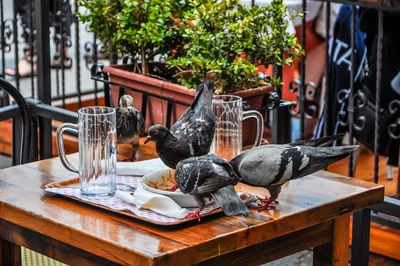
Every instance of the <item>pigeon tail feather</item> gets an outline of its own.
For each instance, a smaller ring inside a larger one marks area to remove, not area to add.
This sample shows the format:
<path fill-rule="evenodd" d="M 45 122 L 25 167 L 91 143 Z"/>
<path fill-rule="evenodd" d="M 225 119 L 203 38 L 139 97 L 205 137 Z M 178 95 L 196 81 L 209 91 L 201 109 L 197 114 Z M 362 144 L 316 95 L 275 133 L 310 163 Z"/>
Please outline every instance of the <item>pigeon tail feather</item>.
<path fill-rule="evenodd" d="M 214 86 L 212 81 L 206 81 L 198 86 L 195 96 L 195 98 L 189 108 L 194 110 L 198 110 L 205 106 L 211 106 L 212 102 L 213 94 L 214 90 Z"/>
<path fill-rule="evenodd" d="M 324 147 L 322 147 L 318 154 L 314 154 L 311 156 L 309 165 L 302 170 L 300 174 L 295 177 L 297 178 L 302 177 L 309 174 L 313 173 L 324 168 L 346 157 L 354 151 L 359 148 L 359 145 L 348 145 L 346 146 Z"/>
<path fill-rule="evenodd" d="M 313 154 L 312 155 L 317 157 L 324 158 L 334 158 L 339 157 L 344 158 L 354 151 L 358 149 L 359 147 L 359 145 L 347 145 L 345 146 L 344 146 L 324 147 L 323 146 L 322 148 L 317 150 L 317 155 Z"/>
<path fill-rule="evenodd" d="M 315 139 L 307 140 L 298 140 L 289 144 L 292 146 L 296 146 L 300 145 L 305 146 L 311 146 L 315 147 L 319 146 L 322 147 L 326 147 L 330 145 L 335 141 L 342 139 L 344 137 L 344 133 L 340 133 L 340 134 L 323 137 Z"/>
<path fill-rule="evenodd" d="M 249 210 L 243 201 L 238 195 L 236 191 L 232 185 L 228 185 L 228 186 L 223 187 L 212 193 L 211 193 L 213 197 L 221 208 L 226 216 L 232 216 L 241 214 L 245 216 L 247 216 L 249 212 Z"/>

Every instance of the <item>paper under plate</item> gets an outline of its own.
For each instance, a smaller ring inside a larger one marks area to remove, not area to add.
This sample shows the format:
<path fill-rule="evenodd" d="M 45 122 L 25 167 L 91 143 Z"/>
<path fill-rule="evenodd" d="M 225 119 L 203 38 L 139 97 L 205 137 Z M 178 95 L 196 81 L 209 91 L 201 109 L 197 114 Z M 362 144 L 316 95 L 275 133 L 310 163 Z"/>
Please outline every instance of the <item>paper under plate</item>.
<path fill-rule="evenodd" d="M 79 178 L 74 178 L 66 180 L 50 182 L 43 184 L 42 188 L 47 192 L 62 196 L 103 209 L 154 224 L 163 225 L 175 225 L 198 219 L 196 218 L 190 218 L 178 219 L 162 215 L 146 209 L 138 209 L 135 205 L 127 203 L 116 197 L 100 198 L 90 198 L 80 195 L 80 188 L 77 186 L 70 186 L 73 185 L 79 184 Z M 133 176 L 117 176 L 117 183 L 125 183 L 137 187 L 139 184 L 141 178 Z M 222 211 L 216 203 L 214 203 L 205 207 L 200 214 L 203 217 L 222 212 Z M 197 207 L 195 208 L 187 208 L 189 213 L 197 211 Z M 118 189 L 125 190 L 125 186 L 122 186 Z"/>

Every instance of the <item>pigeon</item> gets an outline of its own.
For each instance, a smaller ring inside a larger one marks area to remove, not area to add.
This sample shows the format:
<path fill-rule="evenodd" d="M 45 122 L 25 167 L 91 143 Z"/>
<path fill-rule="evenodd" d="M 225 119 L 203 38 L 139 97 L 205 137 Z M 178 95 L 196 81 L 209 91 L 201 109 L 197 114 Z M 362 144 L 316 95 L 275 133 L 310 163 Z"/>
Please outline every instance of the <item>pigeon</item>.
<path fill-rule="evenodd" d="M 193 157 L 180 161 L 177 165 L 175 173 L 175 180 L 180 190 L 183 192 L 194 196 L 199 208 L 196 212 L 189 215 L 198 217 L 200 223 L 200 218 L 199 213 L 204 207 L 203 198 L 211 194 L 223 211 L 225 215 L 230 216 L 242 214 L 242 215 L 247 216 L 249 211 L 242 199 L 238 195 L 233 186 L 237 184 L 239 179 L 232 167 L 227 161 L 214 155 L 204 155 L 206 156 Z"/>
<path fill-rule="evenodd" d="M 270 203 L 278 203 L 276 200 L 281 190 L 281 186 L 290 180 L 299 178 L 317 171 L 324 168 L 333 163 L 344 158 L 357 149 L 358 145 L 326 147 L 336 140 L 341 138 L 344 135 L 336 135 L 313 140 L 299 141 L 289 144 L 272 144 L 255 147 L 240 154 L 231 160 L 230 163 L 239 177 L 241 182 L 253 186 L 266 187 L 270 193 L 270 198 L 260 198 L 260 201 L 264 203 L 256 207 L 260 210 L 274 208 Z"/>
<path fill-rule="evenodd" d="M 139 147 L 139 139 L 144 135 L 145 131 L 145 122 L 143 116 L 140 111 L 133 107 L 133 98 L 129 95 L 124 95 L 120 98 L 119 105 L 116 109 L 117 138 L 117 144 L 130 144 L 133 150 L 132 157 L 127 161 L 134 161 L 136 152 Z"/>
<path fill-rule="evenodd" d="M 212 100 L 214 88 L 212 81 L 207 81 L 199 85 L 196 91 L 195 98 L 193 102 L 174 124 L 169 131 L 164 125 L 154 125 L 149 128 L 147 137 L 144 144 L 151 140 L 156 143 L 156 150 L 161 160 L 170 168 L 175 169 L 178 162 L 187 158 L 195 156 L 199 156 L 208 154 L 210 149 L 211 144 L 214 137 L 216 122 L 214 113 L 212 109 Z"/>

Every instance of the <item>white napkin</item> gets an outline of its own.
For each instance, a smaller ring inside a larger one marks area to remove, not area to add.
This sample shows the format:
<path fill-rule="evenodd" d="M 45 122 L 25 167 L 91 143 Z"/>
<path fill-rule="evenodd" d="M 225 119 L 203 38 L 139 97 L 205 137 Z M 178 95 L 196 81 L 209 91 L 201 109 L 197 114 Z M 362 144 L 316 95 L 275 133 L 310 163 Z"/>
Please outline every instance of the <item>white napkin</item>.
<path fill-rule="evenodd" d="M 188 210 L 181 207 L 174 201 L 170 198 L 166 196 L 148 191 L 142 188 L 143 187 L 138 187 L 134 193 L 129 193 L 131 192 L 117 190 L 116 197 L 129 203 L 136 205 L 137 208 L 149 209 L 160 214 L 167 216 L 176 218 L 181 219 L 185 218 L 188 214 Z"/>
<path fill-rule="evenodd" d="M 134 176 L 144 175 L 150 172 L 156 171 L 159 170 L 169 169 L 161 160 L 160 158 L 155 158 L 157 159 L 152 159 L 148 160 L 133 162 L 117 162 L 117 175 L 136 175 Z"/>

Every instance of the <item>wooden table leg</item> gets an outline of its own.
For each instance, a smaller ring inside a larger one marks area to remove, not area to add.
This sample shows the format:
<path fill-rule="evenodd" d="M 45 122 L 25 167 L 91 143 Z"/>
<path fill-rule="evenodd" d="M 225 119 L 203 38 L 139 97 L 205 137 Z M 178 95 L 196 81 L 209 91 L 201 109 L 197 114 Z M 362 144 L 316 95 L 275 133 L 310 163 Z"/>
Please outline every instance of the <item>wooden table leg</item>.
<path fill-rule="evenodd" d="M 313 263 L 314 266 L 318 265 L 333 265 L 337 266 L 344 265 L 348 266 L 349 256 L 349 234 L 350 214 L 346 214 L 339 217 L 333 220 L 332 241 L 323 245 L 314 248 Z"/>
<path fill-rule="evenodd" d="M 6 240 L 2 239 L 0 239 L 0 265 L 12 265 L 17 266 L 21 265 L 21 250 L 20 246 L 14 244 Z"/>

